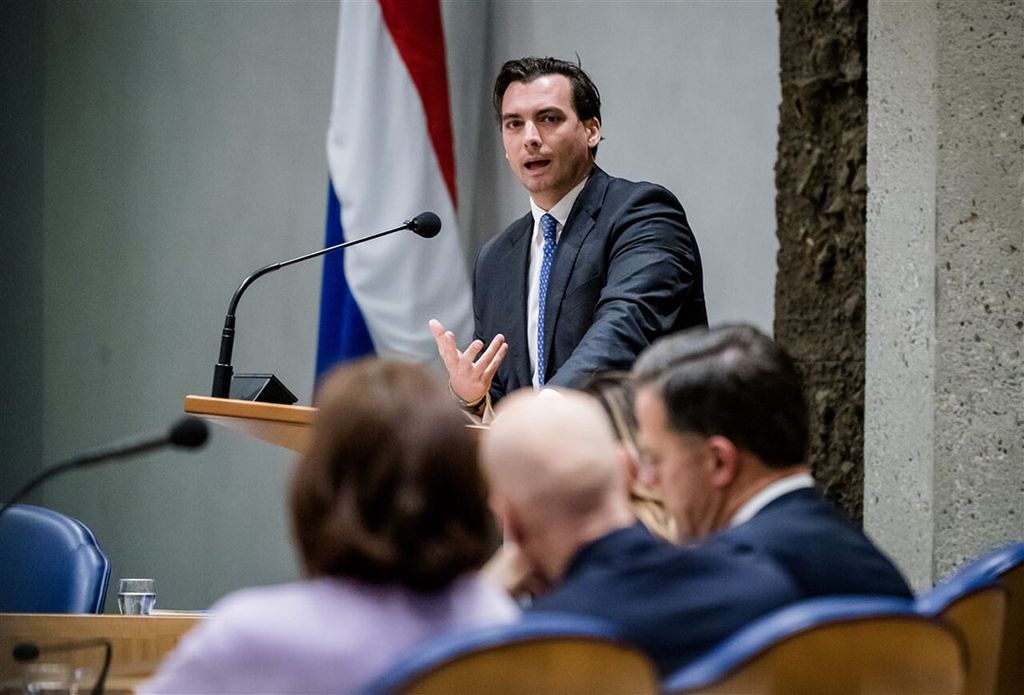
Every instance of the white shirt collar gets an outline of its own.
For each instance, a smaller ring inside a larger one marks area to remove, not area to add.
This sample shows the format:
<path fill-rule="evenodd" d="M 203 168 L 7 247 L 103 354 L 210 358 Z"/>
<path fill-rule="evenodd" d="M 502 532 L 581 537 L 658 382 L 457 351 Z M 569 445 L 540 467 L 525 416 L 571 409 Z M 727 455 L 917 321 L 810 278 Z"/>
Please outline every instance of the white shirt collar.
<path fill-rule="evenodd" d="M 530 200 L 531 210 L 533 215 L 535 231 L 539 229 L 539 220 L 545 214 L 549 214 L 556 219 L 558 223 L 559 235 L 566 222 L 576 200 L 589 179 L 589 175 L 572 189 L 549 210 L 546 211 L 539 207 L 531 197 Z"/>
<path fill-rule="evenodd" d="M 810 473 L 798 473 L 778 480 L 770 484 L 757 493 L 742 506 L 730 520 L 729 527 L 735 527 L 749 520 L 771 502 L 789 493 L 799 489 L 814 487 L 814 481 Z"/>

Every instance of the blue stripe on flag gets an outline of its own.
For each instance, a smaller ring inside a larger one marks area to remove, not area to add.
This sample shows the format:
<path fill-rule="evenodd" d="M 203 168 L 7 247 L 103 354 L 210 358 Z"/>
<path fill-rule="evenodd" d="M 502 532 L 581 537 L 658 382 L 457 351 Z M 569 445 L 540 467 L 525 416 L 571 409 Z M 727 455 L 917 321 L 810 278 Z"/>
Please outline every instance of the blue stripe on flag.
<path fill-rule="evenodd" d="M 374 346 L 361 310 L 350 291 L 345 277 L 344 266 L 345 250 L 338 250 L 326 255 L 324 259 L 320 311 L 319 333 L 316 366 L 316 382 L 335 364 L 374 353 Z M 341 221 L 341 207 L 332 183 L 328 179 L 328 199 L 325 234 L 325 247 L 341 243 L 344 239 Z"/>

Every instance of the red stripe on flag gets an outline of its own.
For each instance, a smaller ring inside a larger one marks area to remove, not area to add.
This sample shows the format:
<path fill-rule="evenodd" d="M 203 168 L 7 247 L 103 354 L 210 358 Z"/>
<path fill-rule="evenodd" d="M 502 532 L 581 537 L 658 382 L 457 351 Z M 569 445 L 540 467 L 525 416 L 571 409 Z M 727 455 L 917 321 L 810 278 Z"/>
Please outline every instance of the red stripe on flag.
<path fill-rule="evenodd" d="M 439 0 L 379 0 L 384 21 L 409 72 L 423 104 L 429 132 L 453 205 L 457 209 L 454 154 L 450 112 L 444 37 Z"/>

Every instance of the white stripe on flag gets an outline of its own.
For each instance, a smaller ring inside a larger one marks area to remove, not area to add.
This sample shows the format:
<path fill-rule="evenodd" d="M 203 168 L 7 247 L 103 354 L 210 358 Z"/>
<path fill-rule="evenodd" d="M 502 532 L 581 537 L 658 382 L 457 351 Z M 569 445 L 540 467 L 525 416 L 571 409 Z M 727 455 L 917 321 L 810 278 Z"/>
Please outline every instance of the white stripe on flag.
<path fill-rule="evenodd" d="M 329 173 L 341 204 L 342 224 L 346 241 L 393 227 L 425 210 L 434 210 L 442 220 L 442 233 L 429 241 L 408 232 L 398 233 L 346 250 L 345 278 L 362 312 L 379 356 L 407 356 L 419 361 L 437 360 L 436 348 L 426 324 L 430 317 L 437 317 L 465 343 L 472 335 L 471 291 L 453 207 L 430 138 L 422 102 L 387 28 L 377 2 L 341 2 L 334 92 L 327 142 Z"/>

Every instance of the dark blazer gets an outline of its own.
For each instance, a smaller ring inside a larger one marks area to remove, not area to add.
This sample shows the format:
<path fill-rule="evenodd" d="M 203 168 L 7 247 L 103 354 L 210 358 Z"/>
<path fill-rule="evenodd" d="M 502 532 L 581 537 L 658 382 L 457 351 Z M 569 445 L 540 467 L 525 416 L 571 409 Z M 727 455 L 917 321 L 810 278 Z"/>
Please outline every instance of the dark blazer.
<path fill-rule="evenodd" d="M 629 370 L 637 355 L 658 337 L 686 327 L 707 324 L 700 255 L 680 202 L 664 187 L 611 177 L 596 166 L 572 208 L 556 247 L 546 298 L 544 343 L 546 359 L 545 384 L 577 388 L 593 374 L 613 369 Z M 475 337 L 487 343 L 498 333 L 504 334 L 510 349 L 492 382 L 491 397 L 495 402 L 506 393 L 532 384 L 526 333 L 529 254 L 534 219 L 529 213 L 484 245 L 477 257 L 474 270 Z"/>
<path fill-rule="evenodd" d="M 880 550 L 836 508 L 814 488 L 804 488 L 789 493 L 772 501 L 747 522 L 720 532 L 709 539 L 704 545 L 713 549 L 718 543 L 730 548 L 741 545 L 769 556 L 789 573 L 800 591 L 801 598 L 842 594 L 889 595 L 912 599 L 912 592 L 900 572 Z"/>
<path fill-rule="evenodd" d="M 702 547 L 680 548 L 654 537 L 640 524 L 614 531 L 580 549 L 571 561 L 562 583 L 536 600 L 529 612 L 553 612 L 591 615 L 619 624 L 628 640 L 652 656 L 662 676 L 672 672 L 754 620 L 795 600 L 798 592 L 784 572 L 772 562 L 745 548 L 731 549 L 721 543 L 712 551 Z"/>

